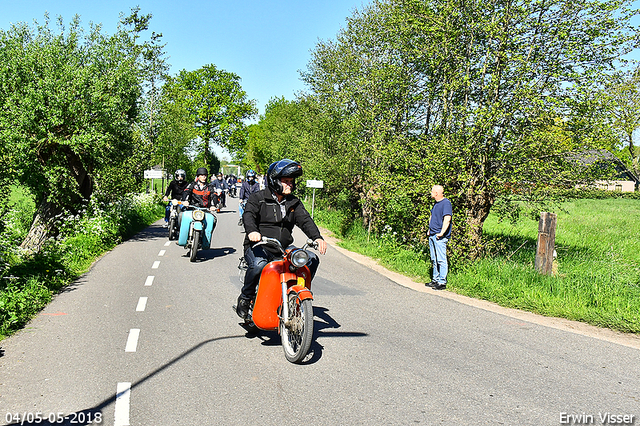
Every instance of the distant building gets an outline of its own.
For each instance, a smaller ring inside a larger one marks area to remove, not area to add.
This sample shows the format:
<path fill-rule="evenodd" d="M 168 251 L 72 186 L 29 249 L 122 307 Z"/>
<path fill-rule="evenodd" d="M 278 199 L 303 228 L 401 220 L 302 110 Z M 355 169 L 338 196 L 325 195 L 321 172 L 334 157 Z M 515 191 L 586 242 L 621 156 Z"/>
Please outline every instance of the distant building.
<path fill-rule="evenodd" d="M 576 160 L 582 165 L 589 166 L 600 164 L 604 167 L 611 167 L 615 170 L 614 174 L 610 180 L 596 180 L 590 185 L 578 185 L 582 187 L 588 186 L 610 191 L 629 192 L 635 192 L 640 186 L 640 179 L 631 172 L 620 159 L 607 150 L 592 150 L 586 151 L 575 156 Z"/>

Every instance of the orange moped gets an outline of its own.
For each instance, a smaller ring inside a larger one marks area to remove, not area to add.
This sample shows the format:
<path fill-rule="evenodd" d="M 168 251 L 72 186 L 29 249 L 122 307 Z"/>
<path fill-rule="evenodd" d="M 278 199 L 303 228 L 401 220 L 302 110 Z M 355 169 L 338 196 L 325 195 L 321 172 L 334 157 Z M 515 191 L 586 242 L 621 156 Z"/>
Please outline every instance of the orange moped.
<path fill-rule="evenodd" d="M 311 274 L 307 264 L 309 257 L 307 250 L 309 247 L 317 249 L 317 243 L 309 239 L 302 248 L 289 248 L 285 250 L 277 239 L 264 237 L 256 245 L 266 245 L 281 251 L 281 257 L 273 260 L 264 267 L 259 280 L 256 297 L 250 304 L 249 315 L 245 321 L 245 327 L 251 331 L 264 330 L 278 330 L 281 337 L 285 358 L 292 363 L 299 363 L 304 359 L 310 348 L 313 337 L 313 295 L 311 291 Z M 246 270 L 246 264 L 243 257 L 238 268 Z"/>

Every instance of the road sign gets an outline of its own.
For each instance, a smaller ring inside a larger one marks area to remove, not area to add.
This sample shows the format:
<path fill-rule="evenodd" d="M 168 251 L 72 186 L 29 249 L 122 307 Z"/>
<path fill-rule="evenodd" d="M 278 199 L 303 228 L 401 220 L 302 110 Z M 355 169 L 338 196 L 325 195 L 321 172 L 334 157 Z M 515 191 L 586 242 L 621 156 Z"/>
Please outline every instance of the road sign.
<path fill-rule="evenodd" d="M 164 178 L 164 171 L 160 170 L 145 170 L 144 173 L 144 178 L 147 179 L 160 179 Z"/>
<path fill-rule="evenodd" d="M 307 180 L 306 182 L 306 186 L 310 188 L 323 188 L 323 181 L 321 180 Z"/>
<path fill-rule="evenodd" d="M 323 188 L 323 181 L 321 180 L 307 180 L 306 182 L 306 186 L 313 189 L 312 210 L 311 215 L 312 219 L 314 215 L 315 195 L 316 188 Z"/>

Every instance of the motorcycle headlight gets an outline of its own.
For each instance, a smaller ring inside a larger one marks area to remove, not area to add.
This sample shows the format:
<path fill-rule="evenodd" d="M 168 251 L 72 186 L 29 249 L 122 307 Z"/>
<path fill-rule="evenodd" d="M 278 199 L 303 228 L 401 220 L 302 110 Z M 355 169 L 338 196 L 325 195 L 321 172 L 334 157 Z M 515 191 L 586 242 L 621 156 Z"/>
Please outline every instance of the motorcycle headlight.
<path fill-rule="evenodd" d="M 304 250 L 299 249 L 295 251 L 294 251 L 291 256 L 291 261 L 293 265 L 297 268 L 299 268 L 303 266 L 308 262 L 309 258 L 309 257 L 308 253 Z"/>
<path fill-rule="evenodd" d="M 193 215 L 193 219 L 197 221 L 201 221 L 203 220 L 205 216 L 205 212 L 201 210 L 194 210 Z"/>

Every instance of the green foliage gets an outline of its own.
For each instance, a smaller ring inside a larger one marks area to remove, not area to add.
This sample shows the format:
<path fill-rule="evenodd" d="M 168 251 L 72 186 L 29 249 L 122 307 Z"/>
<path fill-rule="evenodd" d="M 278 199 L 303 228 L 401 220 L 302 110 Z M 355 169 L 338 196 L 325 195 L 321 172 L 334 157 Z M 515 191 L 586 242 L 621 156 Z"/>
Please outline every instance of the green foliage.
<path fill-rule="evenodd" d="M 474 257 L 482 255 L 482 226 L 497 198 L 510 193 L 526 194 L 537 186 L 571 186 L 594 178 L 593 170 L 577 166 L 568 154 L 589 147 L 610 146 L 612 134 L 598 117 L 597 88 L 602 88 L 615 60 L 633 48 L 638 32 L 626 24 L 637 13 L 629 9 L 629 2 L 570 1 L 471 2 L 448 1 L 392 0 L 375 1 L 361 11 L 356 11 L 334 41 L 319 42 L 303 77 L 311 92 L 300 100 L 312 105 L 299 128 L 306 132 L 306 151 L 314 153 L 305 158 L 305 169 L 323 171 L 327 181 L 326 192 L 335 196 L 345 190 L 350 191 L 350 212 L 379 234 L 388 226 L 401 228 L 402 240 L 415 241 L 423 233 L 431 205 L 430 186 L 441 183 L 455 208 L 453 252 Z M 310 132 L 308 125 L 322 136 Z"/>
<path fill-rule="evenodd" d="M 192 140 L 197 137 L 196 130 L 185 103 L 179 101 L 184 95 L 173 79 L 168 79 L 167 83 L 162 86 L 162 95 L 159 100 L 160 104 L 156 118 L 158 129 L 158 133 L 155 145 L 156 151 L 154 159 L 156 164 L 164 164 L 165 170 L 171 173 L 180 168 L 191 173 L 192 162 L 188 155 L 188 149 Z M 187 175 L 195 177 L 194 172 Z"/>
<path fill-rule="evenodd" d="M 603 94 L 606 98 L 607 113 L 612 118 L 611 126 L 616 132 L 618 137 L 616 145 L 621 146 L 623 149 L 619 151 L 619 156 L 635 174 L 636 176 L 640 176 L 640 147 L 635 145 L 633 135 L 640 126 L 640 70 L 636 69 L 625 74 L 619 74 L 612 76 L 610 83 Z"/>
<path fill-rule="evenodd" d="M 2 155 L 0 159 L 0 188 L 7 179 L 16 180 L 33 194 L 38 207 L 33 226 L 23 243 L 24 247 L 37 252 L 47 238 L 58 233 L 52 217 L 64 210 L 78 211 L 92 198 L 110 202 L 124 193 L 140 187 L 143 181 L 141 171 L 150 165 L 141 134 L 133 131 L 139 112 L 143 82 L 154 73 L 148 63 L 155 62 L 163 47 L 147 43 L 138 44 L 140 32 L 147 29 L 151 16 L 138 14 L 139 9 L 133 9 L 130 16 L 122 18 L 116 33 L 111 36 L 102 33 L 100 26 L 91 25 L 88 32 L 81 28 L 79 16 L 75 17 L 67 28 L 58 17 L 57 30 L 52 29 L 47 14 L 43 24 L 13 24 L 9 30 L 0 32 L 0 140 Z"/>
<path fill-rule="evenodd" d="M 59 19 L 60 32 L 50 29 L 48 17 L 43 24 L 32 28 L 24 24 L 13 25 L 10 30 L 0 32 L 0 106 L 0 134 L 20 182 L 35 194 L 37 202 L 48 200 L 63 206 L 73 206 L 81 198 L 88 199 L 96 185 L 100 188 L 100 177 L 110 168 L 121 167 L 124 160 L 132 155 L 130 130 L 137 113 L 137 103 L 140 93 L 138 69 L 132 51 L 135 45 L 131 34 L 121 28 L 112 38 L 102 34 L 96 26 L 85 36 L 76 16 L 67 30 Z"/>
<path fill-rule="evenodd" d="M 232 153 L 241 151 L 246 143 L 246 127 L 244 120 L 249 119 L 256 114 L 255 102 L 247 99 L 247 95 L 240 85 L 240 77 L 233 73 L 218 69 L 215 65 L 210 64 L 194 71 L 182 70 L 171 83 L 173 87 L 170 93 L 170 102 L 176 103 L 178 108 L 187 114 L 198 138 L 191 149 L 197 154 L 201 154 L 204 161 L 209 161 L 212 143 L 227 149 Z M 209 168 L 211 164 L 206 162 L 205 166 Z"/>

